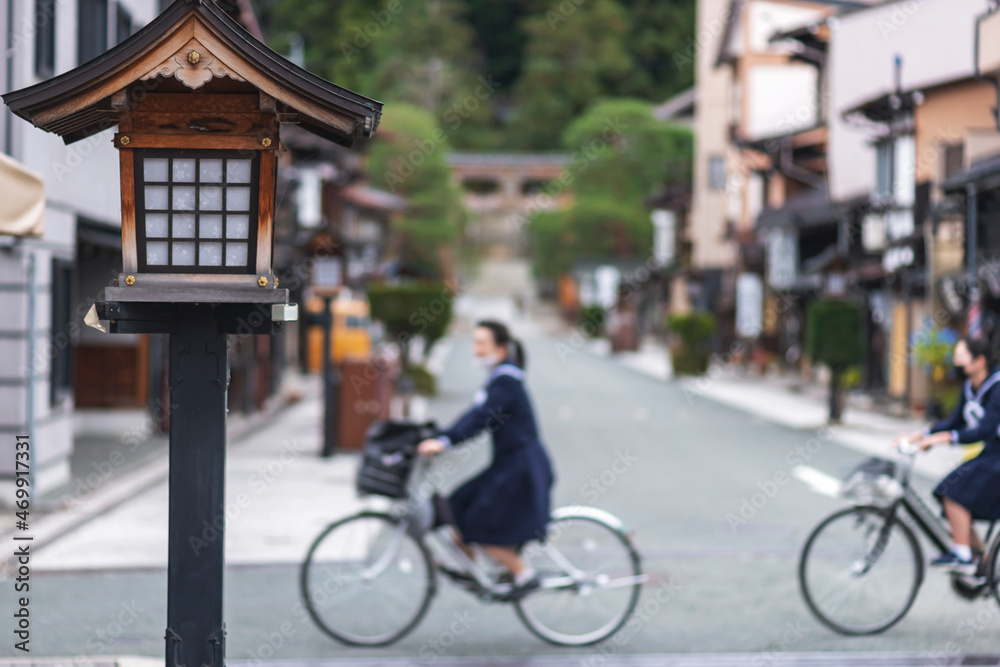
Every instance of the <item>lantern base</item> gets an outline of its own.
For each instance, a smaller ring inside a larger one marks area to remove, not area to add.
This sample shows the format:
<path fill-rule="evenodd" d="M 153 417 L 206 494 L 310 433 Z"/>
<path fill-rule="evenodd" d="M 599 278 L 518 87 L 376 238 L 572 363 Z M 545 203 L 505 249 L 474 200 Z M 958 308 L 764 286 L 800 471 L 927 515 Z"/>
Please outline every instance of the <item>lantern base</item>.
<path fill-rule="evenodd" d="M 95 303 L 98 317 L 108 323 L 106 328 L 109 333 L 162 333 L 173 334 L 179 332 L 179 322 L 194 318 L 203 319 L 214 323 L 218 333 L 245 335 L 270 335 L 281 331 L 283 322 L 275 319 L 275 315 L 280 316 L 285 309 L 274 309 L 274 302 L 223 302 L 209 303 L 151 302 L 107 299 L 107 291 L 115 288 L 107 288 L 104 301 Z M 273 290 L 269 292 L 281 293 L 284 299 L 282 303 L 287 304 L 288 290 Z"/>
<path fill-rule="evenodd" d="M 288 290 L 276 288 L 276 277 L 272 274 L 186 274 L 146 273 L 124 274 L 119 275 L 116 285 L 105 288 L 104 301 L 164 303 L 288 303 Z"/>

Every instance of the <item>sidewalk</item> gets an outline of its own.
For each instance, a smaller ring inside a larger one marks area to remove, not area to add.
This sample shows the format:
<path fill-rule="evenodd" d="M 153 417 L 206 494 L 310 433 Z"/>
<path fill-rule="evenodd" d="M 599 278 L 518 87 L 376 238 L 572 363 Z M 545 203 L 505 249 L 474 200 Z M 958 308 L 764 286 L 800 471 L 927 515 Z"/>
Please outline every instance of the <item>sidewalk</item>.
<path fill-rule="evenodd" d="M 320 459 L 321 394 L 317 377 L 303 378 L 301 401 L 272 411 L 263 418 L 247 420 L 231 431 L 227 454 L 226 525 L 226 562 L 237 565 L 300 562 L 311 539 L 332 519 L 355 511 L 359 504 L 352 487 L 355 457 L 348 455 Z M 31 562 L 37 571 L 167 567 L 168 462 L 165 452 L 126 474 L 100 487 L 79 503 L 43 517 L 31 526 L 38 552 Z M 200 539 L 215 540 L 213 527 L 207 525 Z"/>
<path fill-rule="evenodd" d="M 656 339 L 648 338 L 643 340 L 639 351 L 612 355 L 607 341 L 602 339 L 591 341 L 587 347 L 593 353 L 602 356 L 611 356 L 624 366 L 661 381 L 675 380 L 682 388 L 689 400 L 708 399 L 740 410 L 759 418 L 798 430 L 814 432 L 809 437 L 829 438 L 842 445 L 871 456 L 889 456 L 892 441 L 898 434 L 923 430 L 925 422 L 891 415 L 859 405 L 861 397 L 848 397 L 841 425 L 827 426 L 828 408 L 825 393 L 818 387 L 806 389 L 782 379 L 738 374 L 729 369 L 714 366 L 706 375 L 674 378 L 667 351 Z M 949 473 L 961 460 L 961 449 L 940 447 L 916 458 L 915 471 L 919 474 L 937 478 Z"/>
<path fill-rule="evenodd" d="M 665 347 L 652 337 L 646 336 L 640 342 L 639 349 L 634 352 L 624 352 L 612 353 L 610 342 L 605 338 L 596 338 L 589 341 L 586 346 L 589 351 L 600 356 L 613 357 L 621 364 L 643 374 L 658 380 L 667 381 L 673 379 L 673 371 L 670 356 Z"/>

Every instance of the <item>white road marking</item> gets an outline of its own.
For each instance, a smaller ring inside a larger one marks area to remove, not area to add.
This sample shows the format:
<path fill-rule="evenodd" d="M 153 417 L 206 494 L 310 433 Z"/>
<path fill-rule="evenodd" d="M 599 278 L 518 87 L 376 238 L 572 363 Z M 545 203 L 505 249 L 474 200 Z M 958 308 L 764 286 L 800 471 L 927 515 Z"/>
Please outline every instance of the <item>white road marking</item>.
<path fill-rule="evenodd" d="M 842 484 L 841 480 L 833 476 L 827 474 L 813 467 L 804 465 L 797 465 L 792 470 L 792 476 L 808 485 L 814 491 L 822 495 L 834 498 L 839 497 Z"/>

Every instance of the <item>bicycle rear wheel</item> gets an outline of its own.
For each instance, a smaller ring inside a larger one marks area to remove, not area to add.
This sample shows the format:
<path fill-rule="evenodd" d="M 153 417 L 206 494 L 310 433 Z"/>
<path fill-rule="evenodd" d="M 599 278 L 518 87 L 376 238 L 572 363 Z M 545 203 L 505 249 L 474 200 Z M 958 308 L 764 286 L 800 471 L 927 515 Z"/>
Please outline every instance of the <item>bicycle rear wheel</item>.
<path fill-rule="evenodd" d="M 346 644 L 364 646 L 382 646 L 396 641 L 412 630 L 425 614 L 435 590 L 435 573 L 430 556 L 424 544 L 409 534 L 404 523 L 386 514 L 363 512 L 332 524 L 319 535 L 311 547 L 300 571 L 300 586 L 305 605 L 312 619 L 324 633 Z"/>
<path fill-rule="evenodd" d="M 923 563 L 919 546 L 913 532 L 895 516 L 880 508 L 867 506 L 849 508 L 836 512 L 820 523 L 809 537 L 802 551 L 799 566 L 799 581 L 806 604 L 820 621 L 838 633 L 848 635 L 869 635 L 885 631 L 904 617 L 914 602 L 923 578 Z"/>
<path fill-rule="evenodd" d="M 532 543 L 522 553 L 523 559 L 539 573 L 541 587 L 516 603 L 517 614 L 532 633 L 549 642 L 558 645 L 584 645 L 596 643 L 612 635 L 623 626 L 636 606 L 642 583 L 640 558 L 623 530 L 610 522 L 589 514 L 567 514 L 550 521 L 546 542 Z"/>
<path fill-rule="evenodd" d="M 987 577 L 987 584 L 992 595 L 998 604 L 1000 604 L 1000 537 L 993 539 L 993 543 L 989 550 L 989 555 L 987 563 L 988 568 L 985 573 Z"/>

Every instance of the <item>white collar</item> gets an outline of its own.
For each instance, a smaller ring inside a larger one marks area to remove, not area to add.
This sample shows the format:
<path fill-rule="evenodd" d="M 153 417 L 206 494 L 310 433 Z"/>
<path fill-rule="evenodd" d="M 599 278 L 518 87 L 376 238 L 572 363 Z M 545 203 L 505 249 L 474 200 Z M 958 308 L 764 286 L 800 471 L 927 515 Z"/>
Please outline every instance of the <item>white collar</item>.
<path fill-rule="evenodd" d="M 966 385 L 966 392 L 968 400 L 975 400 L 977 403 L 981 401 L 987 391 L 998 382 L 1000 382 L 1000 371 L 995 371 L 985 379 L 973 398 L 972 391 L 971 380 L 967 380 Z"/>
<path fill-rule="evenodd" d="M 518 380 L 523 381 L 525 377 L 524 371 L 515 365 L 510 363 L 504 362 L 494 367 L 490 374 L 488 382 L 501 375 L 508 375 Z"/>

